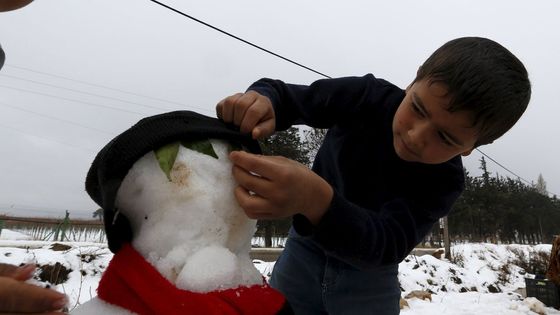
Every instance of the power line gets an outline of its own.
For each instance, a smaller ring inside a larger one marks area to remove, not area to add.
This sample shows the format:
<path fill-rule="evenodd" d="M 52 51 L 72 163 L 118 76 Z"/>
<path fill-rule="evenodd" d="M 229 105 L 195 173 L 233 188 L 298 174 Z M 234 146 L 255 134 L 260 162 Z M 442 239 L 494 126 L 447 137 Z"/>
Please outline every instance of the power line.
<path fill-rule="evenodd" d="M 34 80 L 19 77 L 5 74 L 0 74 L 0 76 L 7 77 L 12 79 L 24 81 L 29 82 L 36 84 L 55 88 L 73 92 L 91 96 L 117 101 L 121 102 L 140 106 L 152 109 L 163 110 L 167 111 L 169 109 L 137 103 L 121 99 L 108 96 L 101 95 L 80 90 L 59 86 Z"/>
<path fill-rule="evenodd" d="M 253 43 L 230 33 L 219 28 L 194 17 L 167 5 L 155 0 L 148 0 L 170 10 L 192 20 L 212 29 L 231 37 L 242 42 L 267 53 L 303 68 L 326 78 L 332 78 L 332 77 L 299 63 L 271 51 Z M 476 150 L 501 167 L 510 173 L 522 180 L 530 184 L 533 184 L 528 181 L 507 168 L 477 148 Z M 546 192 L 553 195 L 556 195 L 548 191 Z"/>
<path fill-rule="evenodd" d="M 0 87 L 15 90 L 22 92 L 40 95 L 63 100 L 68 101 L 85 104 L 90 106 L 106 108 L 107 109 L 124 112 L 139 115 L 145 115 L 145 114 L 138 112 L 124 109 L 110 106 L 97 104 L 83 101 L 74 99 L 57 96 L 31 90 L 14 87 L 10 86 L 2 85 L 0 83 Z"/>
<path fill-rule="evenodd" d="M 99 88 L 143 98 L 179 106 L 185 108 L 207 112 L 208 113 L 213 112 L 205 108 L 185 104 L 160 98 L 154 97 L 114 88 L 108 86 L 75 79 L 59 75 L 33 69 L 10 64 L 6 64 L 5 66 L 29 72 L 73 82 L 97 88 Z M 63 87 L 52 84 L 49 84 L 37 81 L 20 78 L 3 74 L 3 76 L 14 78 L 25 81 L 29 81 L 35 83 L 58 88 L 80 93 L 116 100 L 122 102 L 134 104 L 146 107 L 155 108 L 155 109 L 169 111 L 170 109 L 147 105 L 125 100 L 110 97 L 68 88 Z"/>
<path fill-rule="evenodd" d="M 71 78 L 64 76 L 59 75 L 45 72 L 11 64 L 5 64 L 5 67 L 9 67 L 26 71 L 43 75 L 61 79 L 74 82 L 81 84 L 104 89 L 115 91 L 120 93 L 127 94 L 135 96 L 153 100 L 166 103 L 177 105 L 184 107 L 188 107 L 205 111 L 210 112 L 209 110 L 200 107 L 192 106 L 186 106 L 185 104 L 174 101 L 164 99 L 145 95 L 140 94 L 120 89 L 114 88 L 107 86 L 76 79 Z"/>
<path fill-rule="evenodd" d="M 84 128 L 94 131 L 110 135 L 114 135 L 113 134 L 104 130 L 95 128 L 93 127 L 86 126 L 73 121 L 61 119 L 61 118 L 56 117 L 44 114 L 33 111 L 15 106 L 10 105 L 0 102 L 0 106 L 8 107 L 16 110 L 25 112 L 29 113 L 49 119 L 58 121 Z"/>
<path fill-rule="evenodd" d="M 183 104 L 176 102 L 171 101 L 157 98 L 143 95 L 123 90 L 102 85 L 81 80 L 79 80 L 55 74 L 45 72 L 11 64 L 6 64 L 5 66 L 39 74 L 57 78 L 75 82 L 100 88 L 111 90 L 118 92 L 146 98 L 174 104 L 179 105 L 183 105 Z"/>
<path fill-rule="evenodd" d="M 48 138 L 34 134 L 31 134 L 25 131 L 9 126 L 0 123 L 0 127 L 4 128 L 9 129 L 18 133 L 24 134 L 24 135 L 42 139 L 50 142 L 54 142 L 65 146 L 76 148 L 89 153 L 94 153 L 98 151 L 90 148 L 79 146 L 72 144 L 56 140 Z"/>
<path fill-rule="evenodd" d="M 249 41 L 239 37 L 221 29 L 187 14 L 174 8 L 155 0 L 148 0 L 170 10 L 194 21 L 210 28 L 235 39 L 260 50 L 279 58 L 298 66 L 312 72 L 327 78 L 331 78 L 331 77 L 318 71 L 283 56 L 264 48 Z"/>

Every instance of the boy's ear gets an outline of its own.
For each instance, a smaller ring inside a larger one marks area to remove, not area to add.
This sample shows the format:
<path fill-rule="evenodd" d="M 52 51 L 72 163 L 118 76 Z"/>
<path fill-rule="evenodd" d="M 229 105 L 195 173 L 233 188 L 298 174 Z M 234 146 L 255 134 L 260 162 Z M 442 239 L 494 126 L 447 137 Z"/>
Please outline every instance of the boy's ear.
<path fill-rule="evenodd" d="M 461 153 L 461 156 L 467 156 L 471 154 L 474 149 L 473 147 L 472 149 L 465 151 Z"/>

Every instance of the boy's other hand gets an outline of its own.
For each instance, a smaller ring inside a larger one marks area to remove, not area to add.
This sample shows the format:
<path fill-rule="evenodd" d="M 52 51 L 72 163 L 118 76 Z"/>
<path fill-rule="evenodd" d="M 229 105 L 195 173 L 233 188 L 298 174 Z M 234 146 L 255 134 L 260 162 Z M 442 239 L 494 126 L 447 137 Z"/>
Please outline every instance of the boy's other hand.
<path fill-rule="evenodd" d="M 225 98 L 217 104 L 216 108 L 217 116 L 224 121 L 228 123 L 232 123 L 240 127 L 241 133 L 251 133 L 253 139 L 262 139 L 274 133 L 275 129 L 275 116 L 273 107 L 270 99 L 254 91 L 249 91 L 245 93 L 238 93 Z"/>
<path fill-rule="evenodd" d="M 23 282 L 31 278 L 35 270 L 35 265 L 27 265 L 19 267 L 7 264 L 0 264 L 0 315 L 5 314 L 40 314 L 44 315 L 55 314 L 64 314 L 56 311 L 61 309 L 67 304 L 67 300 L 66 296 L 53 290 L 44 288 Z"/>
<path fill-rule="evenodd" d="M 281 156 L 267 156 L 257 155 L 241 151 L 230 152 L 230 159 L 234 164 L 233 175 L 239 185 L 235 190 L 236 199 L 248 216 L 253 219 L 272 219 L 288 217 L 300 213 L 307 217 L 314 226 L 318 223 L 328 208 L 333 197 L 333 189 L 326 181 L 304 165 Z"/>

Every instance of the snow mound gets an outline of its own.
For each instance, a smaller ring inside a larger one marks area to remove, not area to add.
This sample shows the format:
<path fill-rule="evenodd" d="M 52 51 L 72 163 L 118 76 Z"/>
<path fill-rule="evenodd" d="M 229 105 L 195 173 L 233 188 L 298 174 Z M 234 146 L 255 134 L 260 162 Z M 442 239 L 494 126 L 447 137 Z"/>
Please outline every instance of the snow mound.
<path fill-rule="evenodd" d="M 0 240 L 31 240 L 32 238 L 31 236 L 18 232 L 7 229 L 2 229 L 0 232 Z"/>

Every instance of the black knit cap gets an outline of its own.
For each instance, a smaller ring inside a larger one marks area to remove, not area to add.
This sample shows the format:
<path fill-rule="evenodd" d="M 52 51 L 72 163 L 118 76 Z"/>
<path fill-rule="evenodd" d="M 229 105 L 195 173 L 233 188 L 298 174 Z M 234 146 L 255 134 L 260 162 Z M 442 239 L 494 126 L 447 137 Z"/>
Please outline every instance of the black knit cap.
<path fill-rule="evenodd" d="M 124 178 L 135 162 L 147 153 L 173 142 L 206 139 L 221 139 L 242 145 L 252 153 L 262 153 L 258 143 L 248 135 L 241 134 L 236 127 L 229 125 L 218 119 L 206 116 L 190 111 L 175 111 L 144 118 L 109 142 L 96 156 L 88 172 L 85 185 L 87 193 L 104 211 L 104 224 L 110 250 L 116 253 L 123 243 L 132 241 L 132 232 L 128 219 L 115 208 L 115 201 L 117 192 Z"/>

